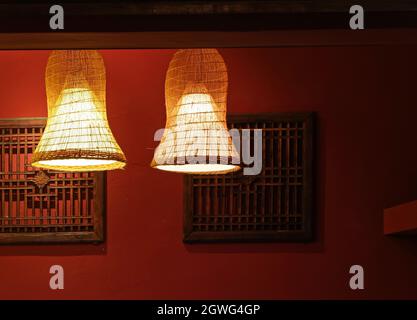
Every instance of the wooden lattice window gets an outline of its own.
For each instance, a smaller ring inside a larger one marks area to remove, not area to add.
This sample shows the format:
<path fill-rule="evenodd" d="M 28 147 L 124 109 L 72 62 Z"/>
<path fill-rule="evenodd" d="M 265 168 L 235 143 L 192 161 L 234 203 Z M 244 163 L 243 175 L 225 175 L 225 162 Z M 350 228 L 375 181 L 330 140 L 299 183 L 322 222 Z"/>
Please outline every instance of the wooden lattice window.
<path fill-rule="evenodd" d="M 253 241 L 308 241 L 312 239 L 313 187 L 313 114 L 289 114 L 242 115 L 232 115 L 228 117 L 229 128 L 244 129 L 262 129 L 262 152 L 263 164 L 261 174 L 254 176 L 245 176 L 242 171 L 225 175 L 186 175 L 184 187 L 184 242 Z"/>
<path fill-rule="evenodd" d="M 105 173 L 65 173 L 47 170 L 39 170 L 30 166 L 31 156 L 42 134 L 46 122 L 45 118 L 27 119 L 0 120 L 0 244 L 23 243 L 31 243 L 98 242 L 103 241 L 104 235 L 103 221 L 105 213 Z"/>

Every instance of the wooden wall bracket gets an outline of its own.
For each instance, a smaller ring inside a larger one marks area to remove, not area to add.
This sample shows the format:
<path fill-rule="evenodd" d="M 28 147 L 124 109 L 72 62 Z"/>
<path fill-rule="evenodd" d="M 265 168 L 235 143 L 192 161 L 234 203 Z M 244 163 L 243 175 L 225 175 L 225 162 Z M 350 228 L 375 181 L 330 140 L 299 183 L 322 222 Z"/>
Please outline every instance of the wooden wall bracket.
<path fill-rule="evenodd" d="M 402 204 L 394 207 L 388 208 L 384 210 L 384 235 L 417 235 L 417 201 L 413 201 L 408 203 Z"/>

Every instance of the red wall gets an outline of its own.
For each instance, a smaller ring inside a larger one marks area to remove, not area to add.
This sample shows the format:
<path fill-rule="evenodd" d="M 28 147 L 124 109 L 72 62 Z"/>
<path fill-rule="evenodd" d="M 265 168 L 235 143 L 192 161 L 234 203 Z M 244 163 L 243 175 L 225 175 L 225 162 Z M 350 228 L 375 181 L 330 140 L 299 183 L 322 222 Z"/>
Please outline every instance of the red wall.
<path fill-rule="evenodd" d="M 173 50 L 102 51 L 107 69 L 108 88 L 107 95 L 110 124 L 129 161 L 126 171 L 116 171 L 108 173 L 108 240 L 103 246 L 16 246 L 0 247 L 0 299 L 17 298 L 33 299 L 44 298 L 120 298 L 139 299 L 162 298 L 290 298 L 417 298 L 417 238 L 396 238 L 383 236 L 382 219 L 383 208 L 404 202 L 417 199 L 417 141 L 416 128 L 417 108 L 417 47 L 370 47 L 243 49 L 221 49 L 229 69 L 230 89 L 228 109 L 230 113 L 301 111 L 316 111 L 318 116 L 317 203 L 317 241 L 310 244 L 253 244 L 183 245 L 182 240 L 182 175 L 153 170 L 149 166 L 155 145 L 153 135 L 155 129 L 163 127 L 165 119 L 164 94 L 164 77 Z M 3 50 L 0 54 L 0 118 L 46 116 L 44 73 L 48 51 L 19 52 Z M 365 290 L 351 291 L 348 286 L 349 269 L 352 264 L 361 264 L 365 270 Z M 65 269 L 65 291 L 49 290 L 49 266 L 60 263 Z"/>

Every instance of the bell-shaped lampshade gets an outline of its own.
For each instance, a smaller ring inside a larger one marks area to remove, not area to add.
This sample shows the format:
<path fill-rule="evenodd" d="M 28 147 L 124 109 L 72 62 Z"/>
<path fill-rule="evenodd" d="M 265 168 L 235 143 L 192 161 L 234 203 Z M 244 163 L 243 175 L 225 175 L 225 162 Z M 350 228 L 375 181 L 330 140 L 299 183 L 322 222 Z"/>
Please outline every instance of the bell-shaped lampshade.
<path fill-rule="evenodd" d="M 32 157 L 32 166 L 37 167 L 62 171 L 99 171 L 123 168 L 126 163 L 126 159 L 115 139 L 108 124 L 106 110 L 106 83 L 104 62 L 100 54 L 93 50 L 58 50 L 52 52 L 48 60 L 46 71 L 46 89 L 48 105 L 48 120 L 42 137 Z"/>
<path fill-rule="evenodd" d="M 239 157 L 227 128 L 226 117 L 226 110 L 228 79 L 226 66 L 222 57 L 216 49 L 186 49 L 177 51 L 171 61 L 167 72 L 165 86 L 166 112 L 167 119 L 165 129 L 159 145 L 156 149 L 151 166 L 162 170 L 196 174 L 213 174 L 226 173 L 239 170 Z"/>

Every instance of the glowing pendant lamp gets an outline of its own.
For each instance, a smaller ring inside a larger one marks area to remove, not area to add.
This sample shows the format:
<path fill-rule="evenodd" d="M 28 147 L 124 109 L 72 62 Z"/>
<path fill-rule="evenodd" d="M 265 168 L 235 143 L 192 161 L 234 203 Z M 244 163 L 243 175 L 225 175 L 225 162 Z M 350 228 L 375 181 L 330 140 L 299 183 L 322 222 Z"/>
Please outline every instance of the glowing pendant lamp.
<path fill-rule="evenodd" d="M 197 174 L 213 174 L 226 173 L 239 170 L 239 156 L 234 146 L 226 124 L 226 110 L 228 79 L 226 66 L 222 57 L 216 49 L 187 49 L 177 51 L 171 61 L 167 72 L 165 86 L 166 112 L 167 117 L 165 129 L 160 143 L 155 152 L 151 166 L 160 170 Z"/>
<path fill-rule="evenodd" d="M 32 166 L 37 167 L 62 171 L 99 171 L 123 168 L 126 163 L 126 159 L 115 139 L 108 124 L 106 112 L 106 88 L 105 67 L 102 57 L 97 51 L 89 50 L 60 50 L 52 52 L 48 60 L 46 71 L 46 89 L 48 105 L 48 117 L 47 124 L 42 137 L 32 157 Z"/>

